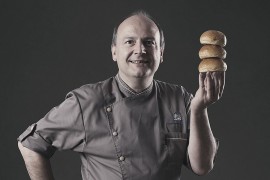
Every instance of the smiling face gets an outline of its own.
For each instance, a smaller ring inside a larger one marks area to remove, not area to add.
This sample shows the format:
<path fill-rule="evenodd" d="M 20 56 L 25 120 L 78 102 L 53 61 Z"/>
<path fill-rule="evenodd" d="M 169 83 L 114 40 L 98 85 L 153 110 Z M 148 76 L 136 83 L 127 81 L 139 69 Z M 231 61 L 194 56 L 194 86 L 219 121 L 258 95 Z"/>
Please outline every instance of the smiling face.
<path fill-rule="evenodd" d="M 118 28 L 117 35 L 116 43 L 111 47 L 113 60 L 117 62 L 119 70 L 119 75 L 125 82 L 133 78 L 141 78 L 149 80 L 153 79 L 154 74 L 162 61 L 163 50 L 160 46 L 160 33 L 157 26 L 153 21 L 146 17 L 141 15 L 136 15 L 128 18 L 122 22 Z"/>

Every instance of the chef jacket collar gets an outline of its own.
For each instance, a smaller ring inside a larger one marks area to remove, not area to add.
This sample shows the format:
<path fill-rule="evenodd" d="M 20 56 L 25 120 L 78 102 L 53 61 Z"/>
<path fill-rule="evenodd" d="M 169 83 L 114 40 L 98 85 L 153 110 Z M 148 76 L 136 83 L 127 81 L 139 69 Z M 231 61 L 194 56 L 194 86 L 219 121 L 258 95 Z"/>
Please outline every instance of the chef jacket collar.
<path fill-rule="evenodd" d="M 123 81 L 119 75 L 120 74 L 117 74 L 115 80 L 116 78 L 116 82 L 120 85 L 119 86 L 120 91 L 124 94 L 125 97 L 137 96 L 144 95 L 149 95 L 153 88 L 153 82 L 145 89 L 143 91 L 139 92 L 139 93 L 135 91 L 131 88 Z"/>

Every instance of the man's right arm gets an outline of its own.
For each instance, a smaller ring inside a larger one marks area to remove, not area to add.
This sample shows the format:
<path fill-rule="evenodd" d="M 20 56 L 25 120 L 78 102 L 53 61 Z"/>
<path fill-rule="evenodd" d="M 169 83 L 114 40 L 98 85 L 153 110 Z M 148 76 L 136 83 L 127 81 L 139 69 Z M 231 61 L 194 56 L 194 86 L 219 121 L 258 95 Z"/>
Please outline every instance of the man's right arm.
<path fill-rule="evenodd" d="M 28 172 L 31 179 L 32 180 L 54 180 L 54 179 L 50 163 L 50 161 L 38 153 L 27 148 L 22 145 L 21 142 L 18 142 L 18 146 L 21 153 L 25 162 L 26 167 Z"/>

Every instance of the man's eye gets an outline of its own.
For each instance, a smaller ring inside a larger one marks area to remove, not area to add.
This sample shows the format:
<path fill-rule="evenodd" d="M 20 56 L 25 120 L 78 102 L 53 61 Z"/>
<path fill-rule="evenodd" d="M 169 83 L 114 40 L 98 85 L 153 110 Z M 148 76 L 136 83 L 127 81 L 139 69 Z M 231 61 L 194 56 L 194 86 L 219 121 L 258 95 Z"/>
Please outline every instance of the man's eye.
<path fill-rule="evenodd" d="M 129 40 L 125 41 L 125 44 L 133 44 L 135 42 L 132 40 Z"/>
<path fill-rule="evenodd" d="M 144 43 L 148 46 L 150 46 L 155 45 L 155 41 L 149 40 Z"/>

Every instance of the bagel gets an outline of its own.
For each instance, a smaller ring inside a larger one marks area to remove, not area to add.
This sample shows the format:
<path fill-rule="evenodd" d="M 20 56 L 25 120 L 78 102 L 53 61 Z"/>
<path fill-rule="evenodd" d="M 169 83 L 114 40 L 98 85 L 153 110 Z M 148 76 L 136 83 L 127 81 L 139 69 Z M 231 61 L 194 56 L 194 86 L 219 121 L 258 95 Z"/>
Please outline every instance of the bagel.
<path fill-rule="evenodd" d="M 227 69 L 227 65 L 222 59 L 214 58 L 205 58 L 207 59 L 202 59 L 202 60 L 199 65 L 198 68 L 199 72 L 205 72 L 222 71 L 226 71 Z"/>
<path fill-rule="evenodd" d="M 224 59 L 226 58 L 226 54 L 227 54 L 224 48 L 220 47 L 221 46 L 211 45 L 204 45 L 199 51 L 199 55 L 200 59 L 211 58 L 217 58 Z"/>
<path fill-rule="evenodd" d="M 214 30 L 207 30 L 209 31 L 205 31 L 200 37 L 200 43 L 203 44 L 217 45 L 223 47 L 225 46 L 227 42 L 227 38 L 226 37 L 222 32 Z"/>

